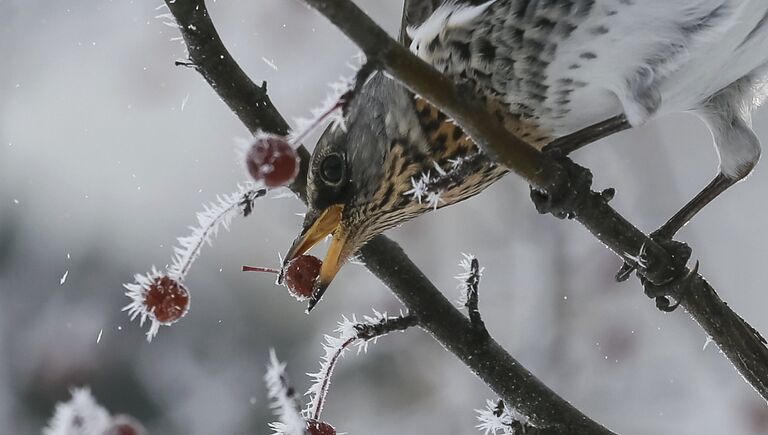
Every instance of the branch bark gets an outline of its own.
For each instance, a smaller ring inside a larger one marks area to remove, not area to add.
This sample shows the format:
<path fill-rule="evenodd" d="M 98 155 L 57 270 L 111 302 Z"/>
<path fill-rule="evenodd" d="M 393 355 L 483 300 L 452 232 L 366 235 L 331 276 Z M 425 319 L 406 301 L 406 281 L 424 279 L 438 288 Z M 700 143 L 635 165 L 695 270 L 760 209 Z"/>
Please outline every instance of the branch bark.
<path fill-rule="evenodd" d="M 545 156 L 498 124 L 476 97 L 441 74 L 395 41 L 350 0 L 304 0 L 319 11 L 363 50 L 369 60 L 375 60 L 390 74 L 414 92 L 432 103 L 458 122 L 485 152 L 539 190 L 549 192 L 569 182 L 569 176 L 561 165 Z M 690 290 L 680 303 L 714 341 L 741 375 L 764 399 L 768 400 L 768 349 L 762 336 L 720 299 L 714 290 L 698 272 L 688 284 Z M 649 261 L 637 267 L 650 282 L 664 284 L 675 266 L 672 256 L 613 209 L 600 193 L 590 191 L 574 210 L 575 218 L 599 240 L 627 262 L 635 263 L 639 252 L 644 252 Z"/>
<path fill-rule="evenodd" d="M 576 435 L 609 434 L 613 433 L 587 417 L 545 385 L 527 370 L 487 334 L 479 334 L 468 319 L 455 308 L 406 255 L 399 245 L 380 234 L 361 249 L 362 260 L 375 275 L 385 283 L 419 321 L 419 325 L 460 359 L 500 397 L 531 420 L 532 424 L 546 428 L 548 433 L 566 433 Z M 265 85 L 257 86 L 246 75 L 226 50 L 211 20 L 203 0 L 164 0 L 175 18 L 188 49 L 190 61 L 251 132 L 262 130 L 284 135 L 288 130 L 288 125 L 267 97 Z M 296 180 L 305 180 L 309 154 L 301 147 L 302 171 Z M 306 202 L 304 183 L 297 182 L 290 188 Z"/>

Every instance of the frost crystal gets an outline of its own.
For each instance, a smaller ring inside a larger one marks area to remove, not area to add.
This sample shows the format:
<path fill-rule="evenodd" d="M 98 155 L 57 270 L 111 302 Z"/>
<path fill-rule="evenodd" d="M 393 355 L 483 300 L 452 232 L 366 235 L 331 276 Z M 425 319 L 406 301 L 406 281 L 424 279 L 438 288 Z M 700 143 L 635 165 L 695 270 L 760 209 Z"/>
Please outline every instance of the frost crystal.
<path fill-rule="evenodd" d="M 639 267 L 644 268 L 648 266 L 647 262 L 646 253 L 646 244 L 643 242 L 638 253 L 635 257 L 629 253 L 625 253 L 625 257 L 630 260 L 634 261 Z"/>
<path fill-rule="evenodd" d="M 474 154 L 473 156 L 467 157 L 460 157 L 456 159 L 449 160 L 450 167 L 447 171 L 436 162 L 433 162 L 433 168 L 437 175 L 433 176 L 430 169 L 422 173 L 418 176 L 411 177 L 412 188 L 404 193 L 404 195 L 410 196 L 420 204 L 425 203 L 432 209 L 437 209 L 440 205 L 446 203 L 442 196 L 446 190 L 466 176 L 466 171 L 472 171 L 474 166 L 484 157 L 482 154 Z"/>
<path fill-rule="evenodd" d="M 274 431 L 274 435 L 304 435 L 306 426 L 306 422 L 300 412 L 294 389 L 289 384 L 285 372 L 286 364 L 279 361 L 273 348 L 270 352 L 270 361 L 264 378 L 268 389 L 268 396 L 272 400 L 271 405 L 280 421 L 270 423 L 270 428 Z"/>
<path fill-rule="evenodd" d="M 496 402 L 489 400 L 486 403 L 486 408 L 481 410 L 477 409 L 479 423 L 476 427 L 486 435 L 495 435 L 500 434 L 515 435 L 525 433 L 525 429 L 529 424 L 527 418 L 516 411 L 510 408 L 500 400 Z"/>
<path fill-rule="evenodd" d="M 71 391 L 71 399 L 67 402 L 61 402 L 56 405 L 54 414 L 47 427 L 42 430 L 43 435 L 101 435 L 107 430 L 110 424 L 110 414 L 96 402 L 88 388 L 76 388 Z"/>
<path fill-rule="evenodd" d="M 141 328 L 148 318 L 150 321 L 150 327 L 146 334 L 147 341 L 151 342 L 158 332 L 161 324 L 152 314 L 147 308 L 145 304 L 145 296 L 151 285 L 159 278 L 163 276 L 157 270 L 153 265 L 151 269 L 146 275 L 136 274 L 134 277 L 135 282 L 124 284 L 126 290 L 125 295 L 131 299 L 131 302 L 122 309 L 127 312 L 132 322 L 138 316 Z"/>
<path fill-rule="evenodd" d="M 408 190 L 403 194 L 411 196 L 415 199 L 421 204 L 424 197 L 428 196 L 430 192 L 428 186 L 431 181 L 429 172 L 421 174 L 421 176 L 418 180 L 415 176 L 411 178 L 412 189 Z"/>

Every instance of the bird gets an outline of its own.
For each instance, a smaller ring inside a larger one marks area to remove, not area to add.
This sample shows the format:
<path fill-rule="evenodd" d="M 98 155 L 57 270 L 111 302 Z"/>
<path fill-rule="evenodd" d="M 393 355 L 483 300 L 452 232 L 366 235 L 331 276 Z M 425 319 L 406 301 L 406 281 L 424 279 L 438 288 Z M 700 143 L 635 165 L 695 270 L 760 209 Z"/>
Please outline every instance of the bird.
<path fill-rule="evenodd" d="M 761 154 L 760 141 L 752 129 L 751 114 L 765 98 L 768 79 L 768 0 L 428 0 L 405 5 L 406 34 L 400 37 L 413 53 L 456 82 L 471 86 L 488 110 L 508 130 L 540 150 L 563 137 L 617 118 L 632 128 L 672 112 L 692 112 L 708 126 L 720 161 L 716 177 L 654 234 L 669 239 L 709 202 L 752 172 Z M 437 108 L 381 72 L 368 80 L 350 102 L 343 127 L 331 126 L 321 136 L 312 153 L 307 178 L 308 209 L 300 233 L 285 256 L 287 263 L 330 235 L 331 241 L 317 279 L 309 310 L 316 304 L 344 263 L 371 238 L 420 215 L 471 198 L 505 175 L 508 170 L 485 156 L 461 127 Z"/>

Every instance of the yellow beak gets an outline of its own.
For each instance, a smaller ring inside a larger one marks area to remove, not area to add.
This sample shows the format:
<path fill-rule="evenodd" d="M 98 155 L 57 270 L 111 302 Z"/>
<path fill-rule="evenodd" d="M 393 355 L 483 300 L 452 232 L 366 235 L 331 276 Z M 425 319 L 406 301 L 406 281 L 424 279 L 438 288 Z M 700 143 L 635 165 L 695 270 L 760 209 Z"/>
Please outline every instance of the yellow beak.
<path fill-rule="evenodd" d="M 327 288 L 346 260 L 345 248 L 347 243 L 347 236 L 341 229 L 341 222 L 343 205 L 332 205 L 324 210 L 310 225 L 306 225 L 302 233 L 293 243 L 284 261 L 284 266 L 298 256 L 302 255 L 327 236 L 332 234 L 332 240 L 321 267 L 319 276 L 314 286 L 313 293 L 308 305 L 307 312 L 311 311 L 320 299 Z"/>

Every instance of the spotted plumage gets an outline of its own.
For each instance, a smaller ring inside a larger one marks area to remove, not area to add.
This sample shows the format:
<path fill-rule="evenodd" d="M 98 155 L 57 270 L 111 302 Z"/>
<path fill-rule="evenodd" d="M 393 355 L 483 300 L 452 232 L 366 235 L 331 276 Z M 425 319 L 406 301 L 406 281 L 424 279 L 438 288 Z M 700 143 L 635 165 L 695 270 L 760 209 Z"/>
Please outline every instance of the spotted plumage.
<path fill-rule="evenodd" d="M 406 2 L 407 39 L 412 51 L 444 74 L 475 89 L 490 113 L 507 129 L 539 149 L 556 138 L 622 114 L 633 127 L 670 112 L 690 111 L 699 115 L 711 130 L 720 159 L 720 175 L 668 223 L 672 229 L 688 221 L 701 207 L 751 171 L 760 156 L 760 144 L 751 127 L 751 112 L 763 99 L 768 68 L 768 0 L 425 0 Z M 348 108 L 347 130 L 330 129 L 321 139 L 313 153 L 308 178 L 309 209 L 302 232 L 287 258 L 302 252 L 322 234 L 334 235 L 318 287 L 324 288 L 344 261 L 372 236 L 433 209 L 450 205 L 475 195 L 504 175 L 505 171 L 482 155 L 469 137 L 442 112 L 381 73 L 367 82 Z M 342 182 L 323 177 L 323 162 L 330 157 L 344 160 Z"/>

